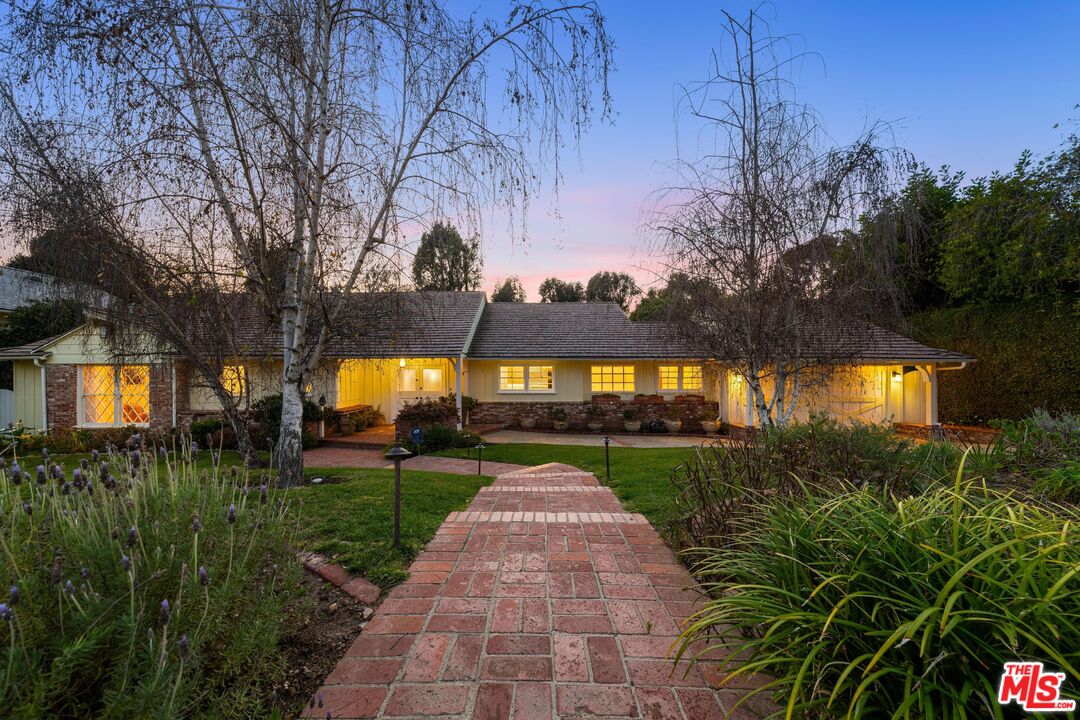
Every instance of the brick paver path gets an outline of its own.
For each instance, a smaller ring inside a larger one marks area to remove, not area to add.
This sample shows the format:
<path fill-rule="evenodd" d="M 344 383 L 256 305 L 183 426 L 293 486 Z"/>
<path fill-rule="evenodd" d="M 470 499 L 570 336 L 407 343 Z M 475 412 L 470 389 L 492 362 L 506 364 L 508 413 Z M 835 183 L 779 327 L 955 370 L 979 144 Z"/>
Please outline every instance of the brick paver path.
<path fill-rule="evenodd" d="M 695 720 L 727 717 L 731 705 L 746 692 L 752 679 L 716 691 L 719 673 L 713 662 L 674 665 L 669 655 L 681 623 L 701 605 L 689 574 L 643 516 L 625 512 L 611 491 L 589 474 L 565 465 L 546 465 L 500 476 L 492 486 L 480 490 L 467 511 L 452 513 L 411 568 L 410 579 L 393 590 L 320 691 L 322 707 L 306 708 L 305 716 L 344 718 L 440 716 L 489 720 L 601 717 Z M 730 718 L 755 718 L 770 708 L 760 701 L 738 707 Z"/>

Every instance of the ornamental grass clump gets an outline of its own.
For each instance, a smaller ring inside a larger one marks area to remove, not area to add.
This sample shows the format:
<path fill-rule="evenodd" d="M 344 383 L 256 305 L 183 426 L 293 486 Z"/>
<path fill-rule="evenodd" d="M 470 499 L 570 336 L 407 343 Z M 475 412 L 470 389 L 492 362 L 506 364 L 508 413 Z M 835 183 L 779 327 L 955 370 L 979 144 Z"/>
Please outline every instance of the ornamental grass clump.
<path fill-rule="evenodd" d="M 779 717 L 831 717 L 941 718 L 1012 717 L 994 698 L 1005 661 L 1042 661 L 1049 671 L 1066 673 L 1065 695 L 1075 698 L 1080 690 L 1080 543 L 1076 508 L 1033 504 L 960 478 L 955 483 L 901 500 L 872 487 L 804 496 L 795 501 L 773 500 L 765 512 L 745 525 L 739 542 L 727 548 L 704 550 L 696 571 L 706 579 L 711 599 L 683 634 L 683 653 L 702 639 L 714 654 L 719 643 L 731 646 L 727 670 L 738 677 L 758 673 L 774 679 L 755 691 L 773 695 L 780 705 Z"/>
<path fill-rule="evenodd" d="M 284 670 L 278 643 L 287 615 L 287 600 L 296 596 L 300 573 L 290 553 L 285 501 L 262 502 L 240 491 L 246 481 L 216 470 L 197 472 L 189 451 L 158 461 L 152 449 L 133 448 L 124 453 L 100 453 L 78 467 L 78 482 L 66 482 L 64 467 L 40 484 L 23 480 L 17 461 L 0 470 L 0 586 L 11 590 L 0 594 L 0 718 L 89 718 L 266 717 L 274 682 Z"/>

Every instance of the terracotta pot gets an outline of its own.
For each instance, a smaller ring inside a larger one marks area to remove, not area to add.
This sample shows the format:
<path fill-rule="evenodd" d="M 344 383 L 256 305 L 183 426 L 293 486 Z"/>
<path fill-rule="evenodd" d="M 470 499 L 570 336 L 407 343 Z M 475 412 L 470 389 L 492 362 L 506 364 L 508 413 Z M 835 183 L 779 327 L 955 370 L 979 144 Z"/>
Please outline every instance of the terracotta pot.
<path fill-rule="evenodd" d="M 636 420 L 632 421 L 624 421 L 624 428 L 626 432 L 635 433 L 640 431 L 641 427 L 641 421 Z"/>
<path fill-rule="evenodd" d="M 672 420 L 666 419 L 663 421 L 669 433 L 676 433 L 680 431 L 682 427 L 682 420 Z"/>

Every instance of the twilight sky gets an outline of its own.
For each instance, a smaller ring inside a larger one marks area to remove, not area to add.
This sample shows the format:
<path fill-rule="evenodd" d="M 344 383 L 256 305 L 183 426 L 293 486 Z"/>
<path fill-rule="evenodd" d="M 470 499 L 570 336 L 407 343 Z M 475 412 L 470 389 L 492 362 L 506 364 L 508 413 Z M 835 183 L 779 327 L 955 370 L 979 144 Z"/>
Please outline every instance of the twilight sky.
<path fill-rule="evenodd" d="M 821 61 L 805 61 L 800 80 L 799 99 L 814 106 L 823 117 L 827 131 L 840 143 L 846 142 L 871 119 L 892 121 L 897 145 L 912 151 L 918 160 L 935 168 L 947 164 L 974 177 L 1010 167 L 1026 147 L 1041 155 L 1056 148 L 1080 116 L 1080 2 L 941 1 L 911 0 L 904 2 L 778 0 L 761 8 L 776 34 L 795 35 L 796 46 L 821 55 Z M 539 281 L 550 275 L 583 282 L 599 269 L 631 271 L 643 286 L 655 281 L 648 240 L 641 228 L 642 203 L 669 177 L 666 166 L 677 155 L 674 107 L 678 84 L 706 77 L 710 50 L 717 44 L 723 9 L 741 17 L 757 2 L 599 0 L 615 43 L 615 72 L 611 80 L 616 117 L 612 125 L 595 124 L 576 155 L 568 154 L 557 205 L 549 190 L 534 198 L 526 243 L 510 243 L 498 214 L 487 219 L 483 240 L 486 291 L 506 275 L 519 275 L 534 302 Z M 500 15 L 502 4 L 493 0 L 450 0 L 456 10 Z"/>

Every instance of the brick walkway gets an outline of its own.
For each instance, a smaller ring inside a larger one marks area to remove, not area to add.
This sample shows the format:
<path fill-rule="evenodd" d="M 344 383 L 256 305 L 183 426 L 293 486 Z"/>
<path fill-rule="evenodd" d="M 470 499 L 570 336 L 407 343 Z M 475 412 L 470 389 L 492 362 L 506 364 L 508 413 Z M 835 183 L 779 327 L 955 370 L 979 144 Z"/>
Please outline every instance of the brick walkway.
<path fill-rule="evenodd" d="M 701 605 L 689 574 L 643 516 L 625 513 L 615 496 L 591 475 L 565 465 L 546 465 L 500 476 L 493 485 L 480 491 L 466 511 L 452 513 L 411 568 L 410 579 L 393 590 L 320 691 L 323 706 L 305 709 L 306 717 L 350 718 L 438 716 L 484 720 L 603 717 L 695 720 L 726 717 L 755 719 L 773 708 L 760 700 L 729 710 L 755 679 L 715 691 L 719 673 L 713 661 L 675 667 L 669 653 L 681 623 Z"/>

